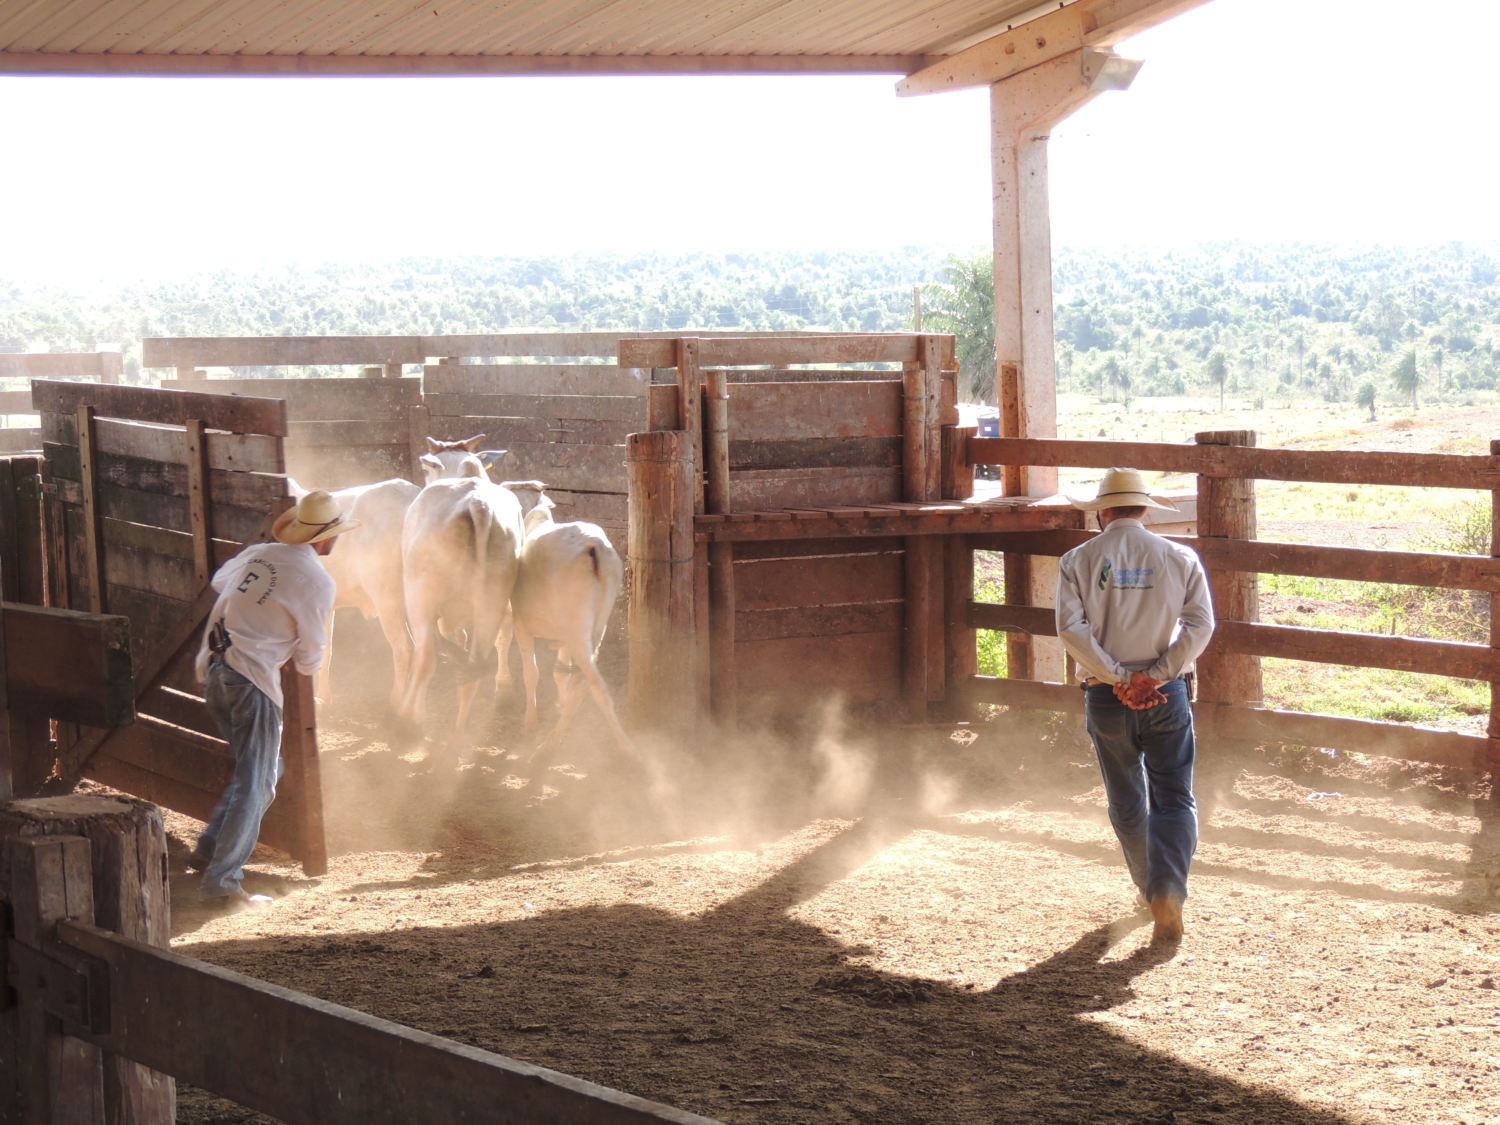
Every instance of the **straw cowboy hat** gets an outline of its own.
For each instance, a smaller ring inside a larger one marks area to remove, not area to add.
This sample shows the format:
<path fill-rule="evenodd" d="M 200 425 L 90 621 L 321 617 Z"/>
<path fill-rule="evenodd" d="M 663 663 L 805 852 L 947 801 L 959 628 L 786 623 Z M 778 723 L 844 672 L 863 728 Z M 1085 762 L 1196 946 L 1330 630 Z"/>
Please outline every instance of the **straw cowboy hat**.
<path fill-rule="evenodd" d="M 1143 506 L 1168 511 L 1178 511 L 1177 507 L 1156 501 L 1146 492 L 1144 482 L 1139 471 L 1131 468 L 1111 468 L 1100 481 L 1094 499 L 1067 497 L 1074 507 L 1086 511 L 1096 511 L 1107 508 Z"/>
<path fill-rule="evenodd" d="M 332 495 L 327 490 L 315 490 L 305 495 L 297 505 L 278 516 L 272 526 L 272 535 L 277 540 L 288 545 L 313 544 L 357 528 L 360 524 L 359 520 L 345 519 Z"/>

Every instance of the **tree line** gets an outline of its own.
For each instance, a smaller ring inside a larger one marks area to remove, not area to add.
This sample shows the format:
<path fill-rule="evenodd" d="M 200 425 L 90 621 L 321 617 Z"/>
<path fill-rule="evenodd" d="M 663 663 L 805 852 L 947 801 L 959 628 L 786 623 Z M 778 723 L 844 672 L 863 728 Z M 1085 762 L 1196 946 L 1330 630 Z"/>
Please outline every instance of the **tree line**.
<path fill-rule="evenodd" d="M 899 331 L 913 328 L 919 288 L 923 328 L 957 333 L 967 400 L 994 402 L 993 286 L 989 253 L 957 253 L 941 247 L 905 247 L 882 252 L 614 254 L 500 258 L 402 259 L 212 272 L 76 289 L 0 274 L 0 351 L 123 350 L 127 378 L 139 378 L 140 339 L 153 336 L 483 335 L 510 329 L 593 330 Z M 1339 248 L 1228 243 L 1170 250 L 1056 250 L 1054 261 L 1058 386 L 1128 405 L 1134 398 L 1193 394 L 1360 403 L 1373 412 L 1379 403 L 1468 402 L 1496 393 L 1500 369 L 1500 249 L 1453 243 L 1439 246 Z"/>

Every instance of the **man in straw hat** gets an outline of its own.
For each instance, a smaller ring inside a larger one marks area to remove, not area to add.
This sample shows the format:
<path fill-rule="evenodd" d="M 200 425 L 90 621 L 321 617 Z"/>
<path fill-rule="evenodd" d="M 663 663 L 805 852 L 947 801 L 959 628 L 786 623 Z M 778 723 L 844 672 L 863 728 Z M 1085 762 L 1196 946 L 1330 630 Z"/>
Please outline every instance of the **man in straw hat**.
<path fill-rule="evenodd" d="M 189 865 L 202 870 L 201 897 L 208 906 L 241 906 L 268 903 L 268 896 L 249 894 L 242 889 L 243 866 L 255 848 L 263 815 L 273 800 L 282 769 L 280 746 L 283 715 L 281 667 L 289 661 L 304 675 L 312 675 L 320 668 L 327 639 L 327 621 L 334 602 L 335 584 L 317 558 L 332 552 L 337 536 L 359 525 L 345 517 L 328 491 L 312 491 L 273 521 L 269 540 L 252 544 L 221 566 L 211 581 L 219 596 L 210 615 L 196 665 L 209 710 L 235 757 L 232 778 L 195 848 Z"/>
<path fill-rule="evenodd" d="M 1138 470 L 1115 468 L 1104 475 L 1093 498 L 1070 500 L 1076 508 L 1096 512 L 1101 533 L 1061 557 L 1056 602 L 1057 635 L 1084 675 L 1087 727 L 1096 750 L 1106 789 L 1111 822 L 1122 847 L 1131 877 L 1154 919 L 1153 942 L 1179 940 L 1189 866 L 1197 843 L 1197 818 L 1192 786 L 1195 745 L 1189 688 L 1193 663 L 1210 641 L 1214 620 L 1205 573 L 1197 554 L 1149 531 L 1143 521 L 1147 509 L 1177 510 L 1148 496 Z"/>

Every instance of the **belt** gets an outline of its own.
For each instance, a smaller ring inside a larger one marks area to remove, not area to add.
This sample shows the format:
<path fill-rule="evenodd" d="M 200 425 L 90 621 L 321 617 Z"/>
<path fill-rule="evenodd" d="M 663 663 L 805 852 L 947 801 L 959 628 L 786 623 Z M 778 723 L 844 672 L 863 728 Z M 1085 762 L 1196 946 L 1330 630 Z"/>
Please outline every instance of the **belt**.
<path fill-rule="evenodd" d="M 1174 682 L 1181 681 L 1186 685 L 1189 698 L 1194 698 L 1194 672 L 1186 672 L 1161 683 L 1160 687 Z M 1092 687 L 1112 687 L 1116 685 L 1110 684 L 1095 677 L 1088 677 L 1079 683 L 1081 689 L 1085 691 Z"/>

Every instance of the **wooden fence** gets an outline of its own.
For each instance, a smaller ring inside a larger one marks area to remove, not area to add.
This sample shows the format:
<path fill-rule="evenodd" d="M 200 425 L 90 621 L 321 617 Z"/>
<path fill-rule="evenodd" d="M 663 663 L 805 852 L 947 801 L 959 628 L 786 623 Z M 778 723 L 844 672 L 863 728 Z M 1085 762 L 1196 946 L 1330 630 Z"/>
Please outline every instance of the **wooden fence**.
<path fill-rule="evenodd" d="M 1208 571 L 1219 620 L 1211 646 L 1200 663 L 1198 716 L 1210 731 L 1237 740 L 1338 747 L 1468 769 L 1500 770 L 1500 556 L 1500 502 L 1500 442 L 1486 456 L 1255 448 L 1250 433 L 1199 434 L 1197 445 L 1001 438 L 970 440 L 969 464 L 1104 468 L 1125 464 L 1150 472 L 1195 473 L 1198 477 L 1198 535 L 1173 538 L 1199 552 Z M 1466 489 L 1490 493 L 1492 516 L 1491 557 L 1263 541 L 1255 538 L 1254 480 Z M 1406 724 L 1272 710 L 1260 706 L 1259 665 L 1262 656 L 1483 680 L 1492 686 L 1486 735 L 1469 735 Z M 1265 573 L 1478 591 L 1490 598 L 1490 634 L 1486 644 L 1264 624 L 1258 621 L 1256 575 Z M 976 678 L 971 699 L 1061 711 L 1081 711 L 1080 693 L 1061 684 Z M 970 602 L 967 616 L 970 626 L 1055 637 L 1053 610 L 1012 601 L 1005 605 Z M 1057 557 L 1092 534 L 1081 529 L 1043 534 L 1002 534 L 974 538 L 972 548 Z"/>
<path fill-rule="evenodd" d="M 174 1077 L 294 1125 L 404 1125 L 415 1122 L 587 1125 L 714 1125 L 707 1118 L 408 1028 L 170 952 L 168 942 L 165 838 L 159 811 L 138 801 L 75 797 L 0 805 L 0 885 L 10 926 L 2 948 L 16 990 L 0 995 L 0 1121 L 39 1125 L 54 1123 L 168 1125 L 174 1120 Z"/>
<path fill-rule="evenodd" d="M 192 661 L 215 595 L 208 582 L 214 570 L 258 534 L 268 519 L 289 503 L 282 445 L 287 430 L 285 402 L 251 397 L 42 380 L 32 387 L 43 439 L 45 535 L 31 549 L 44 556 L 47 606 L 128 618 L 134 721 L 124 727 L 59 723 L 54 746 L 34 730 L 18 792 L 32 792 L 50 773 L 51 787 L 65 789 L 84 775 L 206 821 L 230 776 L 232 761 L 204 706 Z M 288 672 L 283 747 L 286 770 L 279 799 L 268 812 L 261 839 L 296 856 L 311 873 L 325 868 L 311 681 Z"/>
<path fill-rule="evenodd" d="M 30 383 L 36 379 L 82 379 L 108 384 L 119 383 L 122 370 L 122 355 L 118 352 L 50 353 L 0 354 L 0 417 L 13 422 L 16 416 L 28 417 L 34 413 Z M 41 431 L 37 425 L 23 424 L 0 427 L 0 454 L 39 451 L 41 447 Z"/>

